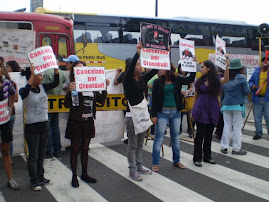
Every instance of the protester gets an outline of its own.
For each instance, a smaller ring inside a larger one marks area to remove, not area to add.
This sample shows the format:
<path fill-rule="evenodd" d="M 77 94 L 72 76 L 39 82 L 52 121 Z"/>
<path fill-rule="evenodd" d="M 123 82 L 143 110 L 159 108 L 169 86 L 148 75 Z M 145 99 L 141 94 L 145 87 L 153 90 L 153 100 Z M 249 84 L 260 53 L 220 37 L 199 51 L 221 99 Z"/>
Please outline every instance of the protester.
<path fill-rule="evenodd" d="M 245 98 L 250 92 L 246 77 L 240 71 L 245 67 L 241 63 L 239 59 L 235 58 L 230 61 L 229 74 L 229 81 L 223 85 L 223 89 L 224 93 L 222 101 L 222 105 L 221 110 L 223 114 L 224 124 L 224 128 L 221 140 L 221 153 L 227 154 L 231 138 L 231 134 L 233 130 L 233 134 L 232 141 L 233 139 L 232 147 L 233 149 L 232 154 L 244 155 L 248 152 L 242 149 L 241 150 L 242 140 L 242 135 L 241 131 L 243 124 L 243 119 L 245 116 Z"/>
<path fill-rule="evenodd" d="M 125 74 L 127 70 L 128 66 L 130 66 L 132 59 L 133 58 L 127 58 L 125 61 L 125 71 L 123 72 L 122 73 L 122 68 L 118 68 L 117 71 L 117 72 L 114 79 L 114 85 L 120 85 L 118 84 L 123 83 L 125 75 Z M 124 143 L 127 144 L 128 144 L 128 131 L 127 132 L 127 137 L 125 140 L 124 138 Z M 126 111 L 126 110 L 123 110 L 124 115 L 125 117 Z"/>
<path fill-rule="evenodd" d="M 49 131 L 47 147 L 45 155 L 45 158 L 53 158 L 53 156 L 57 157 L 58 158 L 60 157 L 61 147 L 61 143 L 59 125 L 59 113 L 50 113 L 48 114 L 49 124 Z M 62 70 L 59 69 L 59 85 L 56 87 L 50 90 L 46 91 L 47 96 L 48 95 L 61 95 L 61 94 L 63 90 L 63 83 L 64 85 L 66 79 Z M 41 82 L 45 84 L 48 83 L 52 83 L 54 79 L 54 70 L 50 69 L 43 73 L 43 82 Z"/>
<path fill-rule="evenodd" d="M 65 62 L 66 62 L 66 69 L 69 70 L 73 67 L 73 63 L 79 61 L 79 58 L 75 55 L 69 55 L 68 58 L 62 60 Z"/>
<path fill-rule="evenodd" d="M 171 140 L 173 153 L 173 165 L 181 169 L 187 168 L 180 162 L 180 149 L 179 134 L 181 115 L 180 110 L 183 109 L 181 89 L 183 85 L 187 85 L 193 82 L 195 78 L 196 73 L 190 73 L 190 77 L 185 77 L 175 76 L 174 72 L 167 70 L 159 70 L 159 78 L 155 81 L 153 85 L 152 100 L 152 121 L 156 126 L 156 130 L 153 147 L 152 156 L 152 171 L 159 172 L 159 167 L 160 151 L 165 134 L 165 131 L 168 123 L 169 123 Z"/>
<path fill-rule="evenodd" d="M 44 173 L 43 163 L 47 145 L 49 129 L 48 126 L 48 98 L 45 92 L 56 87 L 59 83 L 59 73 L 58 69 L 54 69 L 54 78 L 53 82 L 45 84 L 41 84 L 43 78 L 41 73 L 35 75 L 35 66 L 30 67 L 26 68 L 25 72 L 22 72 L 22 75 L 25 75 L 28 81 L 25 87 L 20 89 L 20 95 L 23 101 L 23 105 L 26 111 L 25 118 L 25 132 L 24 132 L 28 147 L 28 152 L 29 152 L 27 160 L 28 169 L 30 178 L 31 186 L 34 191 L 40 191 L 42 185 L 50 185 L 54 183 L 50 180 L 45 178 Z"/>
<path fill-rule="evenodd" d="M 202 161 L 212 164 L 216 164 L 215 160 L 211 156 L 211 147 L 212 135 L 214 128 L 215 124 L 218 122 L 219 116 L 220 105 L 219 104 L 218 98 L 220 90 L 220 85 L 223 84 L 229 80 L 229 73 L 228 69 L 229 65 L 229 61 L 227 58 L 226 64 L 226 68 L 224 78 L 218 77 L 216 69 L 214 64 L 210 60 L 204 61 L 201 65 L 201 72 L 202 76 L 196 81 L 195 85 L 195 89 L 194 106 L 192 112 L 192 116 L 196 122 L 197 128 L 196 136 L 194 142 L 194 155 L 193 160 L 195 165 L 202 168 Z"/>
<path fill-rule="evenodd" d="M 139 42 L 136 47 L 137 51 L 133 58 L 131 63 L 126 72 L 123 84 L 124 84 L 124 90 L 126 98 L 129 103 L 131 107 L 133 107 L 142 103 L 144 104 L 145 98 L 147 98 L 148 92 L 147 83 L 157 72 L 156 70 L 152 70 L 142 76 L 142 69 L 140 60 L 138 59 L 141 51 L 143 47 L 141 42 Z M 128 134 L 128 139 L 127 156 L 129 167 L 129 177 L 136 181 L 141 181 L 144 179 L 138 174 L 142 174 L 149 175 L 153 173 L 149 170 L 143 169 L 142 154 L 142 148 L 144 141 L 145 136 L 148 128 L 143 128 L 144 132 L 138 133 L 140 134 L 135 134 L 135 130 L 133 122 L 133 118 L 135 121 L 138 117 L 132 117 L 129 105 L 127 108 L 126 117 L 125 121 Z M 148 113 L 147 106 L 143 106 L 142 110 Z M 146 123 L 151 120 L 145 120 Z"/>
<path fill-rule="evenodd" d="M 8 73 L 13 72 L 20 72 L 20 68 L 19 64 L 15 61 L 14 60 L 12 61 L 8 61 L 6 64 L 6 70 Z M 15 108 L 13 105 L 12 112 L 12 113 L 10 117 L 10 123 L 11 131 L 13 131 L 13 129 L 15 121 Z M 17 84 L 12 80 L 11 79 L 9 75 L 7 75 L 7 77 L 10 81 L 12 85 L 15 89 L 17 92 Z M 11 141 L 10 145 L 10 149 L 11 159 L 13 155 L 13 144 Z M 15 96 L 15 102 L 18 102 L 18 93 L 16 93 Z"/>
<path fill-rule="evenodd" d="M 79 183 L 77 177 L 77 158 L 80 148 L 81 150 L 81 158 L 82 172 L 81 179 L 86 182 L 92 183 L 96 183 L 98 181 L 94 178 L 89 176 L 87 171 L 88 161 L 88 150 L 91 139 L 95 137 L 95 131 L 94 120 L 96 116 L 96 102 L 104 104 L 107 96 L 107 92 L 106 90 L 101 93 L 99 91 L 95 92 L 88 92 L 78 93 L 78 99 L 79 103 L 77 107 L 72 104 L 72 97 L 71 95 L 72 91 L 75 91 L 76 85 L 74 75 L 74 68 L 86 66 L 84 62 L 78 61 L 73 63 L 73 66 L 70 71 L 70 82 L 67 94 L 66 93 L 64 104 L 66 108 L 70 108 L 70 111 L 66 131 L 66 137 L 71 139 L 71 148 L 70 161 L 72 173 L 73 174 L 72 178 L 71 185 L 75 188 L 79 187 Z M 108 86 L 110 82 L 106 79 L 106 86 Z"/>
<path fill-rule="evenodd" d="M 262 119 L 263 115 L 265 120 L 267 128 L 267 132 L 269 135 L 269 90 L 268 83 L 269 73 L 268 69 L 269 65 L 269 61 L 264 59 L 266 57 L 262 58 L 261 67 L 256 68 L 251 77 L 249 81 L 249 86 L 252 92 L 251 100 L 253 103 L 253 112 L 255 123 L 255 134 L 253 138 L 255 140 L 257 140 L 261 138 L 263 134 Z"/>
<path fill-rule="evenodd" d="M 8 180 L 7 185 L 10 188 L 14 190 L 18 190 L 21 188 L 20 187 L 13 178 L 12 171 L 12 164 L 10 152 L 10 143 L 13 139 L 11 127 L 11 121 L 3 122 L 1 120 L 0 124 L 1 142 L 2 140 L 1 148 L 1 152 L 3 160 L 3 162 L 7 176 Z M 8 79 L 3 76 L 3 72 L 4 70 L 1 66 L 0 69 L 0 97 L 0 101 L 3 102 L 7 99 L 8 99 L 8 107 L 4 108 L 5 112 L 5 114 L 9 114 L 11 115 L 16 96 L 16 91 Z"/>

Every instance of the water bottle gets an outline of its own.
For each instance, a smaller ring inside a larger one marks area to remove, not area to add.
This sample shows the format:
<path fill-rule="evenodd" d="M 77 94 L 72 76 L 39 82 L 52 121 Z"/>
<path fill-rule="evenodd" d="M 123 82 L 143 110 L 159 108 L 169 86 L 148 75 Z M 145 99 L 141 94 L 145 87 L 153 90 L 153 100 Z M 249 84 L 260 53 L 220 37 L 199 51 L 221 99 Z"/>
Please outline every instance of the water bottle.
<path fill-rule="evenodd" d="M 79 96 L 77 91 L 73 90 L 71 93 L 72 103 L 73 106 L 79 106 Z"/>

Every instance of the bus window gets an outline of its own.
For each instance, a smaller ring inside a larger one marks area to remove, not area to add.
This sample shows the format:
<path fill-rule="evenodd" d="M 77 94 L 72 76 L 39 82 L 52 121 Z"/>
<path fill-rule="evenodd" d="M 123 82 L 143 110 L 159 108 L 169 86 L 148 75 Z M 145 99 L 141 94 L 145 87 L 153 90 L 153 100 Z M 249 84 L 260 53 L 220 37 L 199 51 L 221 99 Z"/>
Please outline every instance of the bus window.
<path fill-rule="evenodd" d="M 140 32 L 128 32 L 124 31 L 123 34 L 122 43 L 135 44 L 137 44 L 138 41 L 140 41 Z"/>
<path fill-rule="evenodd" d="M 49 36 L 45 36 L 42 38 L 42 42 L 41 46 L 52 46 L 52 40 Z"/>
<path fill-rule="evenodd" d="M 15 29 L 19 29 L 32 30 L 33 28 L 31 23 L 27 23 L 15 22 L 0 22 L 0 28 L 6 28 Z"/>
<path fill-rule="evenodd" d="M 66 58 L 68 56 L 67 45 L 67 41 L 65 37 L 59 37 L 58 40 L 58 55 L 63 56 L 61 57 Z"/>

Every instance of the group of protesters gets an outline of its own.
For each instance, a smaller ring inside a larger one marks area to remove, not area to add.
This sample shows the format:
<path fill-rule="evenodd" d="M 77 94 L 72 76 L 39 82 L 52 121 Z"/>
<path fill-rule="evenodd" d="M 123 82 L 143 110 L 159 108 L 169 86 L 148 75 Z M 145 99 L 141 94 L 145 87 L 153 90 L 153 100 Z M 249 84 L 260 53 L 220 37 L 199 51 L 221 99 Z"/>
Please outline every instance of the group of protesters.
<path fill-rule="evenodd" d="M 267 81 L 269 63 L 266 57 L 262 59 L 261 67 L 257 68 L 248 83 L 244 73 L 244 67 L 238 58 L 230 60 L 227 56 L 226 67 L 223 77 L 218 76 L 217 70 L 214 64 L 209 59 L 201 63 L 201 77 L 195 81 L 196 72 L 183 75 L 176 74 L 176 67 L 171 63 L 171 70 L 151 70 L 144 73 L 139 59 L 141 50 L 143 47 L 140 41 L 136 47 L 136 52 L 133 58 L 126 59 L 126 67 L 125 72 L 118 71 L 114 83 L 123 83 L 124 91 L 128 104 L 125 115 L 126 128 L 128 136 L 127 157 L 129 168 L 129 177 L 136 181 L 143 181 L 142 175 L 151 175 L 152 171 L 159 172 L 160 151 L 167 128 L 169 124 L 171 142 L 173 153 L 173 165 L 181 170 L 187 168 L 180 160 L 180 143 L 179 139 L 181 120 L 181 111 L 184 107 L 183 102 L 182 86 L 191 84 L 195 88 L 193 108 L 190 118 L 196 126 L 196 134 L 194 140 L 194 146 L 193 161 L 195 166 L 202 167 L 202 161 L 211 164 L 217 164 L 211 155 L 212 132 L 219 121 L 220 112 L 223 113 L 224 128 L 222 133 L 220 151 L 227 155 L 231 139 L 233 139 L 232 154 L 239 155 L 244 155 L 248 153 L 241 148 L 242 142 L 242 135 L 241 131 L 246 110 L 245 103 L 245 98 L 252 90 L 253 111 L 256 131 L 253 140 L 261 139 L 262 133 L 262 116 L 264 115 L 267 125 L 267 131 L 269 131 L 269 93 Z M 31 188 L 35 191 L 40 191 L 43 185 L 52 185 L 53 181 L 45 178 L 43 166 L 45 155 L 59 157 L 61 149 L 59 127 L 59 117 L 48 113 L 48 99 L 47 94 L 58 94 L 65 88 L 66 93 L 64 103 L 65 107 L 70 108 L 65 137 L 71 140 L 71 147 L 70 162 L 72 173 L 71 185 L 75 188 L 79 187 L 79 182 L 77 176 L 77 158 L 80 150 L 82 170 L 81 180 L 90 183 L 94 183 L 98 181 L 88 174 L 88 150 L 91 139 L 95 137 L 95 131 L 94 120 L 96 116 L 96 103 L 104 104 L 107 96 L 107 91 L 97 92 L 77 92 L 77 101 L 73 96 L 76 90 L 74 67 L 87 66 L 74 55 L 70 55 L 65 61 L 69 74 L 70 83 L 67 88 L 63 87 L 64 77 L 59 69 L 49 70 L 43 74 L 35 74 L 35 66 L 30 66 L 23 71 L 22 75 L 26 76 L 27 84 L 17 92 L 16 84 L 7 73 L 20 71 L 19 66 L 7 62 L 5 68 L 2 59 L 1 64 L 0 101 L 8 100 L 8 105 L 5 112 L 10 114 L 10 121 L 0 125 L 2 145 L 1 150 L 8 179 L 7 186 L 14 190 L 18 190 L 21 188 L 12 177 L 12 165 L 10 151 L 10 144 L 12 140 L 12 126 L 14 122 L 14 102 L 18 100 L 18 94 L 20 95 L 26 112 L 24 133 L 28 148 L 27 164 L 30 178 Z M 142 149 L 147 130 L 153 124 L 155 128 L 152 155 L 152 167 L 149 171 L 143 167 Z M 147 98 L 148 94 L 148 83 L 154 76 L 155 79 L 151 86 L 152 94 L 152 105 L 151 112 L 149 115 Z M 106 86 L 110 85 L 110 81 L 106 80 Z M 42 83 L 43 77 L 47 80 Z M 233 137 L 230 136 L 233 130 Z M 197 62 L 197 57 L 193 60 Z"/>

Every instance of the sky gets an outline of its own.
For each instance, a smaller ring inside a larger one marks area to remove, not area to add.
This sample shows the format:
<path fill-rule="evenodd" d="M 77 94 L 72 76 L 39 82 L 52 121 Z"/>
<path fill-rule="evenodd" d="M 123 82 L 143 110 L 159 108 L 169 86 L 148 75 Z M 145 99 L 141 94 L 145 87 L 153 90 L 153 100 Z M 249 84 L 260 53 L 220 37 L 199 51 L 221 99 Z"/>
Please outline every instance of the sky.
<path fill-rule="evenodd" d="M 194 0 L 190 1 L 170 0 L 158 0 L 158 17 L 165 18 L 169 18 L 183 16 L 194 18 L 203 18 L 218 19 L 236 21 L 242 21 L 250 24 L 259 25 L 262 23 L 269 23 L 269 19 L 268 0 L 257 0 L 252 2 L 244 0 L 227 0 L 223 1 L 207 0 Z M 156 0 L 99 0 L 95 1 L 91 0 L 43 0 L 43 8 L 53 11 L 70 12 L 91 13 L 113 15 L 155 17 L 155 4 Z M 30 0 L 0 0 L 1 4 L 0 11 L 11 11 L 22 8 L 26 8 L 26 12 L 30 12 Z"/>

